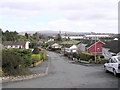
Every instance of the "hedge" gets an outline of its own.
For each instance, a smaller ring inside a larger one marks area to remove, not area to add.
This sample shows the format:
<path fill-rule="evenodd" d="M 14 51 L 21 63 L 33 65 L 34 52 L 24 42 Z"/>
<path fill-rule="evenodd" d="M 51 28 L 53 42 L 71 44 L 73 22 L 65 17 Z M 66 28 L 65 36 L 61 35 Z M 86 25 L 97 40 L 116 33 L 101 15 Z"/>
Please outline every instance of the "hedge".
<path fill-rule="evenodd" d="M 94 60 L 95 56 L 93 54 L 82 52 L 80 55 L 80 59 L 82 60 L 86 60 L 87 61 L 91 59 Z"/>
<path fill-rule="evenodd" d="M 40 61 L 42 59 L 42 55 L 40 54 L 33 54 L 32 57 L 32 62 L 36 61 Z"/>
<path fill-rule="evenodd" d="M 47 58 L 47 57 L 46 53 L 43 53 L 43 60 L 46 60 Z"/>
<path fill-rule="evenodd" d="M 44 60 L 46 60 L 47 56 L 46 58 L 46 54 L 43 49 L 40 53 L 41 54 L 32 54 L 32 62 L 37 61 L 39 61 L 43 59 Z"/>

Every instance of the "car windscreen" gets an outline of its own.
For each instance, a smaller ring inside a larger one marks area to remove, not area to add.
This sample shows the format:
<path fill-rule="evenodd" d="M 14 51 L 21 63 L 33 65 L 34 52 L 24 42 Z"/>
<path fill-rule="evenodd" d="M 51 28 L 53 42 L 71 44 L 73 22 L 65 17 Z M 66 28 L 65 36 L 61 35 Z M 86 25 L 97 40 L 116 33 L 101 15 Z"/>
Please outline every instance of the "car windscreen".
<path fill-rule="evenodd" d="M 117 58 L 120 62 L 120 57 L 118 57 Z"/>

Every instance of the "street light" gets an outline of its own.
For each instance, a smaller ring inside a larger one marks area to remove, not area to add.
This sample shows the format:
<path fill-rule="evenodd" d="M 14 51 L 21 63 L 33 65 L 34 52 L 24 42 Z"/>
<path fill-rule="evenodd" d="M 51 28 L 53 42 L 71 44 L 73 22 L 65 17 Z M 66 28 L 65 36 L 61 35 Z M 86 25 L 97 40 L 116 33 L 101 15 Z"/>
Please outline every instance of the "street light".
<path fill-rule="evenodd" d="M 96 33 L 95 35 L 95 64 L 96 62 Z"/>

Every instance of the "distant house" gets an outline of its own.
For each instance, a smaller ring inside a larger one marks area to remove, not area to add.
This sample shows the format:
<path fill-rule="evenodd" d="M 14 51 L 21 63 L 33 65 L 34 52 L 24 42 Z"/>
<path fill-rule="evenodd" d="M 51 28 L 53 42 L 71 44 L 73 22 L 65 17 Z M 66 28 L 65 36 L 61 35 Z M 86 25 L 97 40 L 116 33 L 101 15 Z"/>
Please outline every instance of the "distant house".
<path fill-rule="evenodd" d="M 54 42 L 54 39 L 46 39 L 42 40 L 39 40 L 38 43 L 49 43 Z"/>
<path fill-rule="evenodd" d="M 95 42 L 95 40 L 82 40 L 78 45 L 78 49 L 82 52 L 87 52 L 88 53 L 95 54 L 96 52 L 97 55 L 101 55 L 102 53 L 102 47 L 105 43 L 101 41 L 100 40 Z"/>
<path fill-rule="evenodd" d="M 6 41 L 2 44 L 7 48 L 11 48 L 22 49 L 29 49 L 29 43 L 31 42 L 27 41 L 23 41 L 15 42 L 17 41 L 13 42 L 15 41 Z"/>
<path fill-rule="evenodd" d="M 107 43 L 103 46 L 102 47 L 102 54 L 103 54 L 105 58 L 109 59 L 110 57 L 118 54 L 119 56 L 120 50 L 120 44 L 119 46 L 120 42 L 119 40 L 114 40 L 112 41 Z"/>
<path fill-rule="evenodd" d="M 92 42 L 89 40 L 83 40 L 85 39 L 81 40 L 80 41 L 77 45 L 79 51 L 84 52 L 86 52 L 86 46 Z"/>
<path fill-rule="evenodd" d="M 66 44 L 65 46 L 64 44 L 64 48 L 65 52 L 69 53 L 73 53 L 77 52 L 77 48 L 78 49 L 76 45 L 70 44 Z"/>
<path fill-rule="evenodd" d="M 63 47 L 62 46 L 56 43 L 55 43 L 51 45 L 51 48 L 55 48 L 55 49 L 59 48 Z"/>

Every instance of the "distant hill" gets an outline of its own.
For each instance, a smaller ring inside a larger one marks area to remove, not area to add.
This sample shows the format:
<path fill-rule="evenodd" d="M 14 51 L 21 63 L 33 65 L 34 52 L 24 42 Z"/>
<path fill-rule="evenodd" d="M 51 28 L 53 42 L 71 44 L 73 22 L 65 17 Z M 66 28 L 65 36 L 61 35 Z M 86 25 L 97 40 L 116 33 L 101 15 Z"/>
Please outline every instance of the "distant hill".
<path fill-rule="evenodd" d="M 19 32 L 19 34 L 23 34 L 27 33 L 30 34 L 34 34 L 35 32 L 43 34 L 49 36 L 57 35 L 59 32 L 60 31 L 47 30 L 42 30 L 40 31 L 31 31 Z M 84 32 L 73 32 L 65 31 L 61 31 L 62 36 L 63 35 L 66 33 L 68 35 L 81 35 L 88 34 L 90 33 Z"/>
<path fill-rule="evenodd" d="M 34 34 L 35 32 L 40 33 L 44 35 L 50 36 L 54 36 L 58 34 L 59 32 L 60 31 L 47 30 L 42 30 L 38 31 L 30 31 L 20 32 L 18 33 L 22 35 L 26 33 L 30 34 Z M 61 31 L 61 34 L 64 35 L 65 35 L 65 33 L 68 35 L 84 35 L 87 34 L 85 35 L 89 34 L 90 36 L 91 32 L 79 32 L 65 31 Z M 99 34 L 98 35 L 102 34 L 103 35 L 115 35 L 113 33 L 96 33 L 96 35 Z"/>

